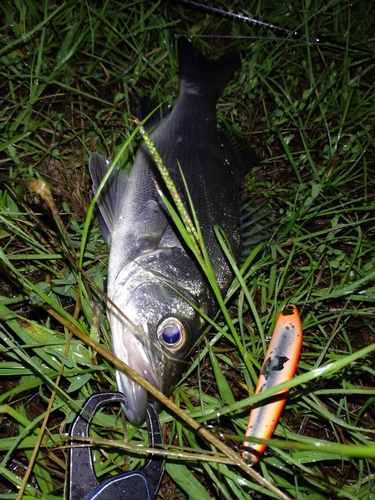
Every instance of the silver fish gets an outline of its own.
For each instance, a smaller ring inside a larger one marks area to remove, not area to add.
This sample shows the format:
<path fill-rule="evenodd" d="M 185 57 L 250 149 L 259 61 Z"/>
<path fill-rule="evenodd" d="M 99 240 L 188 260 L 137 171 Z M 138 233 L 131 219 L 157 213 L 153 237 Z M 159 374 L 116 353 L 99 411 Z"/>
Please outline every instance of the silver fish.
<path fill-rule="evenodd" d="M 164 183 L 144 142 L 140 147 L 129 176 L 117 168 L 112 173 L 98 199 L 98 216 L 102 233 L 109 246 L 108 295 L 117 308 L 108 303 L 107 311 L 111 329 L 114 354 L 165 394 L 171 393 L 185 366 L 184 361 L 203 330 L 205 323 L 189 302 L 211 317 L 217 312 L 217 305 L 208 283 L 195 259 L 186 248 L 155 188 L 154 178 L 161 187 Z M 240 230 L 237 187 L 230 160 L 219 134 L 216 121 L 216 102 L 241 62 L 238 54 L 230 53 L 215 61 L 209 60 L 196 50 L 187 40 L 179 39 L 178 48 L 180 75 L 180 91 L 178 99 L 170 114 L 164 118 L 150 136 L 187 206 L 187 199 L 178 164 L 181 166 L 200 224 L 204 240 L 221 293 L 225 294 L 233 278 L 231 270 L 214 234 L 214 225 L 220 225 L 226 233 L 235 257 L 240 255 Z M 147 393 L 142 387 L 121 372 L 117 372 L 117 382 L 127 401 L 125 412 L 128 419 L 135 426 L 142 425 L 146 415 Z M 89 169 L 95 191 L 110 165 L 110 160 L 95 152 L 90 158 Z M 155 405 L 159 411 L 161 406 L 154 400 Z"/>

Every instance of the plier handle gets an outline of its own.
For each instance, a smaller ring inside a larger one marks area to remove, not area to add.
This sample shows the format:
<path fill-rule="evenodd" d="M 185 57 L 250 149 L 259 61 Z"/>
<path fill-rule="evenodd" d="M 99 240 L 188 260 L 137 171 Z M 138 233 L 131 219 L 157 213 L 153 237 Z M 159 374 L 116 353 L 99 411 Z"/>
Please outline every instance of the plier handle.
<path fill-rule="evenodd" d="M 73 437 L 89 437 L 89 426 L 96 412 L 101 406 L 118 403 L 126 406 L 126 401 L 124 395 L 118 392 L 108 391 L 94 394 L 88 398 L 70 428 L 69 435 L 69 441 L 72 446 L 69 450 L 68 461 L 68 478 L 66 488 L 66 500 L 154 500 L 158 491 L 163 474 L 162 465 L 162 460 L 151 456 L 144 468 L 140 470 L 117 475 L 100 483 L 95 475 L 92 455 L 90 446 L 82 446 L 82 441 L 75 441 Z M 152 405 L 148 403 L 147 412 L 147 422 L 150 444 L 151 448 L 158 444 L 162 444 L 162 438 L 159 420 L 156 412 Z M 73 447 L 79 443 L 80 447 Z"/>

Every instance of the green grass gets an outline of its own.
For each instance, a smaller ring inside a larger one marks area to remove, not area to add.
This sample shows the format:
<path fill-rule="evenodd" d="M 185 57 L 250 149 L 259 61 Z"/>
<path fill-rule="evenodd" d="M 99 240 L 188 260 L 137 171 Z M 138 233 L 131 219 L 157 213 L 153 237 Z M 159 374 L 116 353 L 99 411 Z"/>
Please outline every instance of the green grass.
<path fill-rule="evenodd" d="M 232 298 L 197 347 L 172 398 L 186 419 L 167 408 L 159 417 L 165 428 L 165 479 L 159 498 L 224 499 L 277 498 L 274 493 L 233 463 L 246 428 L 250 404 L 271 394 L 252 395 L 276 316 L 285 302 L 297 303 L 303 322 L 304 344 L 297 376 L 286 385 L 292 388 L 286 408 L 263 459 L 253 469 L 291 499 L 375 499 L 375 413 L 374 327 L 375 311 L 375 181 L 375 116 L 374 59 L 367 56 L 353 57 L 362 46 L 374 50 L 371 4 L 359 1 L 348 5 L 340 1 L 299 3 L 247 2 L 245 7 L 252 14 L 309 34 L 320 33 L 348 46 L 346 53 L 333 53 L 303 40 L 281 39 L 273 33 L 172 5 L 167 18 L 164 2 L 48 3 L 19 0 L 0 4 L 3 22 L 0 33 L 0 240 L 0 499 L 62 499 L 65 472 L 66 430 L 85 399 L 95 391 L 116 389 L 113 364 L 102 349 L 111 347 L 110 335 L 101 291 L 107 270 L 107 251 L 95 220 L 91 218 L 87 159 L 94 149 L 113 158 L 121 151 L 120 165 L 130 169 L 139 141 L 133 120 L 139 97 L 145 94 L 173 103 L 178 93 L 177 62 L 171 47 L 172 33 L 193 34 L 200 49 L 213 56 L 229 50 L 241 50 L 243 66 L 228 86 L 218 106 L 219 120 L 230 121 L 245 135 L 262 160 L 247 182 L 252 190 L 270 197 L 284 218 L 279 231 L 284 236 L 254 250 L 231 287 Z M 134 450 L 136 444 L 148 445 L 147 432 L 123 423 L 120 412 L 101 412 L 92 428 L 92 438 L 99 440 L 94 452 L 99 478 L 143 465 L 145 455 Z M 27 486 L 18 494 L 25 471 L 30 464 Z M 94 305 L 100 301 L 100 326 L 95 322 Z M 86 343 L 70 333 L 77 330 L 89 339 Z M 231 1 L 234 10 L 241 10 L 241 2 Z M 208 35 L 229 35 L 233 38 L 216 38 Z"/>

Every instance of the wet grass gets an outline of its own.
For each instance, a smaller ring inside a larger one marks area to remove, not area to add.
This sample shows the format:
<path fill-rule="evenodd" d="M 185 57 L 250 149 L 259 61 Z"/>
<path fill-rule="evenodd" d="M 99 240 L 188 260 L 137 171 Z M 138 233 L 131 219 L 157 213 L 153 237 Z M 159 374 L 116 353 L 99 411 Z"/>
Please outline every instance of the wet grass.
<path fill-rule="evenodd" d="M 156 2 L 106 2 L 102 4 L 18 2 L 3 2 L 0 54 L 1 135 L 0 146 L 0 338 L 0 499 L 62 499 L 65 473 L 66 431 L 84 400 L 95 391 L 116 389 L 113 364 L 95 350 L 95 341 L 110 350 L 110 334 L 101 291 L 107 270 L 107 251 L 95 220 L 91 219 L 87 159 L 94 149 L 113 158 L 121 150 L 120 165 L 130 168 L 139 141 L 133 120 L 139 97 L 145 94 L 173 103 L 178 93 L 177 62 L 171 46 L 173 33 L 193 34 L 202 51 L 214 55 L 233 49 L 242 51 L 242 67 L 227 88 L 218 106 L 219 120 L 232 122 L 245 136 L 262 160 L 247 181 L 251 190 L 270 197 L 284 219 L 278 232 L 284 235 L 253 251 L 232 287 L 228 315 L 220 313 L 193 355 L 171 401 L 221 443 L 215 448 L 170 408 L 159 415 L 164 431 L 166 475 L 159 498 L 225 499 L 276 498 L 233 462 L 226 447 L 239 455 L 251 403 L 267 395 L 252 396 L 276 315 L 287 301 L 298 305 L 304 328 L 304 343 L 297 377 L 286 385 L 292 388 L 284 414 L 261 462 L 253 468 L 290 498 L 330 498 L 375 499 L 374 380 L 375 258 L 374 201 L 375 125 L 374 58 L 363 53 L 363 47 L 374 50 L 371 5 L 360 1 L 347 5 L 335 0 L 322 7 L 319 2 L 280 4 L 265 1 L 245 5 L 250 13 L 308 34 L 321 33 L 344 45 L 344 52 L 336 53 L 302 39 L 282 38 L 273 33 L 177 6 Z M 112 439 L 110 447 L 101 442 L 94 450 L 99 478 L 141 466 L 145 456 L 131 449 L 125 454 L 118 444 L 148 444 L 147 432 L 124 423 L 117 409 L 102 413 L 91 430 L 93 439 Z M 71 334 L 77 331 L 91 340 L 86 343 Z M 233 1 L 233 8 L 241 10 L 241 3 Z M 200 451 L 200 460 L 191 455 Z"/>

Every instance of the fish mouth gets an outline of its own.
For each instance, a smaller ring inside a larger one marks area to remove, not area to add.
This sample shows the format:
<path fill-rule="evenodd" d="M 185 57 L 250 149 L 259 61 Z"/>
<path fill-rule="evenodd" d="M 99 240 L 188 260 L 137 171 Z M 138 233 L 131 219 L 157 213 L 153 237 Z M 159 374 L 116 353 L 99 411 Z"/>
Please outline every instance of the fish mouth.
<path fill-rule="evenodd" d="M 124 330 L 121 335 L 113 335 L 113 351 L 116 356 L 157 389 L 163 392 L 163 384 L 162 377 L 158 377 L 152 360 L 153 356 L 151 351 L 148 352 L 143 340 L 139 340 L 139 336 L 138 332 L 134 332 L 132 327 Z M 124 394 L 126 401 L 126 405 L 124 411 L 129 422 L 134 426 L 141 426 L 146 420 L 147 401 L 149 400 L 158 412 L 162 409 L 162 404 L 155 398 L 148 394 L 146 390 L 138 383 L 121 371 L 117 370 L 116 375 L 118 390 Z"/>
<path fill-rule="evenodd" d="M 116 374 L 116 378 L 119 392 L 124 394 L 126 401 L 126 405 L 123 405 L 123 409 L 129 422 L 134 426 L 137 427 L 143 424 L 146 419 L 147 397 L 147 391 L 137 383 L 121 372 L 117 371 Z"/>

